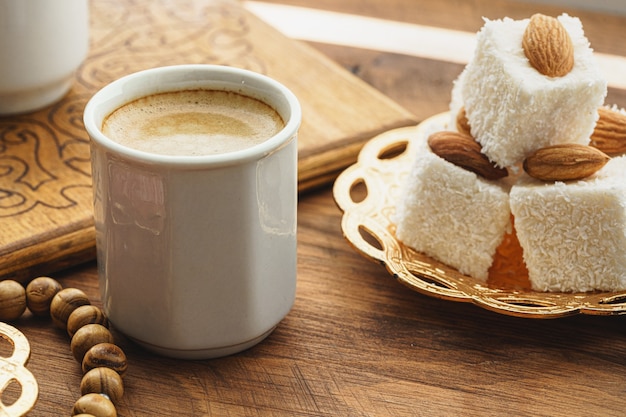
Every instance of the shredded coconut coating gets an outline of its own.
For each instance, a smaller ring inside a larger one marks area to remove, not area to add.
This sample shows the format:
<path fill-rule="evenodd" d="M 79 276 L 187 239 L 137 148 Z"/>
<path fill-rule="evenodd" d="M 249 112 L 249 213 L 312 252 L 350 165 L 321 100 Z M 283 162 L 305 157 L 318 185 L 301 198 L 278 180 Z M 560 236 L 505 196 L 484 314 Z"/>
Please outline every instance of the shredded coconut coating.
<path fill-rule="evenodd" d="M 433 153 L 426 143 L 426 138 L 421 138 L 412 170 L 407 180 L 403 199 L 398 204 L 396 217 L 397 237 L 406 244 L 416 250 L 457 269 L 462 273 L 486 282 L 496 249 L 503 239 L 505 232 L 510 229 L 510 215 L 508 189 L 503 183 L 484 180 L 473 173 L 451 164 Z"/>
<path fill-rule="evenodd" d="M 604 168 L 588 179 L 569 183 L 557 182 L 550 185 L 524 176 L 511 190 L 510 197 L 511 210 L 515 218 L 515 226 L 533 289 L 539 291 L 573 292 L 602 291 L 618 291 L 626 289 L 626 157 L 619 157 L 611 160 Z"/>

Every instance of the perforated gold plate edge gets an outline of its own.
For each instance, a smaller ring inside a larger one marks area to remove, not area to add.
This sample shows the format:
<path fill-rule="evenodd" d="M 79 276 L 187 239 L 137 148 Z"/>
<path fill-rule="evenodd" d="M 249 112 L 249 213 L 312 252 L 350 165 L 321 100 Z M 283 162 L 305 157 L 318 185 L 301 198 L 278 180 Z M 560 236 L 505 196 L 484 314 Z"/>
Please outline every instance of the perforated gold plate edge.
<path fill-rule="evenodd" d="M 429 296 L 452 301 L 473 303 L 488 310 L 512 316 L 530 318 L 558 318 L 580 314 L 605 316 L 626 314 L 626 292 L 563 293 L 555 292 L 549 293 L 488 287 L 483 283 L 435 260 L 404 245 L 394 237 L 395 225 L 393 221 L 396 203 L 401 196 L 403 182 L 410 169 L 415 139 L 446 127 L 450 115 L 446 112 L 431 117 L 416 126 L 394 129 L 381 134 L 368 141 L 359 153 L 357 162 L 341 173 L 335 181 L 333 188 L 333 196 L 337 205 L 343 212 L 341 226 L 344 237 L 361 254 L 372 261 L 383 264 L 391 275 L 410 289 Z M 356 187 L 365 187 L 365 198 L 357 200 L 353 197 Z"/>

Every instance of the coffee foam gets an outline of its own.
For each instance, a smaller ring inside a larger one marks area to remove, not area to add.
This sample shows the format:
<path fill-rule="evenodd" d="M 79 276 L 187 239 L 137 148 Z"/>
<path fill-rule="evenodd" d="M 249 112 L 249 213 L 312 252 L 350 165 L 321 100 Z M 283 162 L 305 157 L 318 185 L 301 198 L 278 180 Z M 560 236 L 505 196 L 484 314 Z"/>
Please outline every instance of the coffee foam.
<path fill-rule="evenodd" d="M 263 142 L 278 133 L 284 126 L 284 122 L 272 107 L 256 99 L 233 92 L 214 90 L 187 90 L 150 95 L 131 102 L 117 109 L 106 118 L 102 127 L 103 133 L 111 139 L 125 146 L 152 153 L 179 156 L 184 155 L 193 156 L 219 154 L 241 150 Z"/>

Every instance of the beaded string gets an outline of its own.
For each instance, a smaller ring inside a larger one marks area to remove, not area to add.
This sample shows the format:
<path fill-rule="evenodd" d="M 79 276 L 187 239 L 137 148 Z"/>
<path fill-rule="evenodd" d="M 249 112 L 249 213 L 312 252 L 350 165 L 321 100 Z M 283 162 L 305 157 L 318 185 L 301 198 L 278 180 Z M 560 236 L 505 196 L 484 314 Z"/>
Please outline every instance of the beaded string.
<path fill-rule="evenodd" d="M 49 317 L 56 326 L 67 331 L 71 339 L 70 346 L 72 354 L 81 366 L 84 374 L 80 384 L 81 396 L 75 403 L 72 412 L 72 416 L 116 417 L 117 413 L 114 405 L 121 400 L 124 390 L 122 378 L 127 370 L 127 361 L 124 352 L 115 344 L 106 315 L 97 307 L 92 305 L 84 292 L 75 288 L 63 288 L 59 282 L 49 277 L 39 277 L 32 280 L 25 288 L 18 282 L 11 280 L 0 281 L 0 321 L 15 321 L 28 309 L 34 316 Z"/>

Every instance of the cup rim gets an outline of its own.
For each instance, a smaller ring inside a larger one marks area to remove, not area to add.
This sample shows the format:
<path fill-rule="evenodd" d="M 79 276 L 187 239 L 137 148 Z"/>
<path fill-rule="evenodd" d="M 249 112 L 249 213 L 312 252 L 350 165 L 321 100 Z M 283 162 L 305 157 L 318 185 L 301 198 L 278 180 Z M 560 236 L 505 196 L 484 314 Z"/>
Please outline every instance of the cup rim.
<path fill-rule="evenodd" d="M 83 116 L 83 122 L 92 143 L 126 158 L 141 162 L 166 166 L 183 166 L 187 167 L 232 165 L 247 161 L 260 159 L 287 145 L 296 135 L 301 123 L 302 113 L 300 103 L 292 91 L 279 82 L 265 75 L 249 70 L 223 65 L 201 64 L 183 64 L 151 68 L 126 75 L 105 86 L 95 93 L 86 104 Z M 285 122 L 285 126 L 278 133 L 262 142 L 237 151 L 206 155 L 165 155 L 140 150 L 123 145 L 107 137 L 102 131 L 101 127 L 105 117 L 121 106 L 136 99 L 154 94 L 184 89 L 213 88 L 229 91 L 235 91 L 263 101 L 273 107 L 281 116 Z M 277 108 L 280 100 L 283 109 Z"/>

